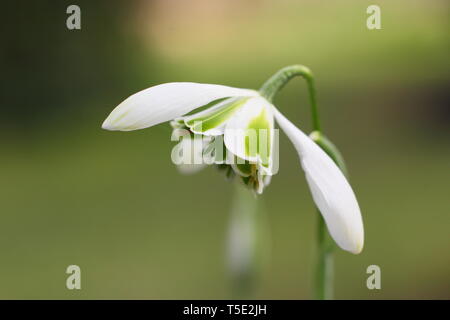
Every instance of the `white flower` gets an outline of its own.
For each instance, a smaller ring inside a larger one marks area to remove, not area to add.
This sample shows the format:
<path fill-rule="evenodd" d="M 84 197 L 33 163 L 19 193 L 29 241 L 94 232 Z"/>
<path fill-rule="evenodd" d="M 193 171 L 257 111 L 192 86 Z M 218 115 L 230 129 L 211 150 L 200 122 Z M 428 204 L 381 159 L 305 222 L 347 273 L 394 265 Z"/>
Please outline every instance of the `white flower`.
<path fill-rule="evenodd" d="M 314 142 L 285 117 L 265 98 L 258 91 L 230 87 L 220 85 L 180 82 L 157 85 L 139 92 L 129 97 L 113 110 L 102 125 L 103 129 L 126 131 L 141 129 L 172 120 L 172 126 L 176 129 L 184 128 L 193 133 L 210 137 L 211 144 L 217 139 L 223 139 L 226 149 L 226 157 L 241 160 L 231 166 L 215 161 L 220 166 L 226 168 L 227 172 L 233 172 L 239 175 L 245 183 L 260 193 L 269 182 L 273 170 L 272 148 L 277 139 L 274 139 L 274 118 L 292 142 L 299 155 L 301 164 L 314 200 L 324 218 L 330 234 L 341 248 L 357 255 L 363 248 L 364 234 L 362 220 L 358 203 L 351 187 L 342 172 L 328 155 Z M 250 150 L 246 139 L 248 131 L 253 129 L 257 130 L 258 140 L 265 139 L 268 150 Z M 185 115 L 193 110 L 212 103 L 212 105 L 197 114 Z M 203 148 L 208 149 L 208 143 Z"/>

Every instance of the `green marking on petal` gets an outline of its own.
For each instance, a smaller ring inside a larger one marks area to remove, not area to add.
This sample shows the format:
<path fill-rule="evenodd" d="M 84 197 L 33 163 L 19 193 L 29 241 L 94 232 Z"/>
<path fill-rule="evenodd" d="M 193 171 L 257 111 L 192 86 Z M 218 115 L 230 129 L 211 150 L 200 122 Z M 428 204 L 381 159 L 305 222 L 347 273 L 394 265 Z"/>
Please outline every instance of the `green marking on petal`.
<path fill-rule="evenodd" d="M 264 108 L 258 116 L 251 120 L 247 128 L 245 139 L 245 154 L 250 157 L 254 157 L 259 155 L 263 166 L 268 167 L 269 163 L 271 146 L 271 123 L 268 118 L 266 109 Z M 257 139 L 253 139 L 254 136 Z"/>
<path fill-rule="evenodd" d="M 210 114 L 207 114 L 203 116 L 191 119 L 188 121 L 186 121 L 186 125 L 190 127 L 192 131 L 199 132 L 204 132 L 217 127 L 224 123 L 227 120 L 250 98 L 241 98 L 224 105 L 223 107 L 218 110 L 216 110 Z"/>

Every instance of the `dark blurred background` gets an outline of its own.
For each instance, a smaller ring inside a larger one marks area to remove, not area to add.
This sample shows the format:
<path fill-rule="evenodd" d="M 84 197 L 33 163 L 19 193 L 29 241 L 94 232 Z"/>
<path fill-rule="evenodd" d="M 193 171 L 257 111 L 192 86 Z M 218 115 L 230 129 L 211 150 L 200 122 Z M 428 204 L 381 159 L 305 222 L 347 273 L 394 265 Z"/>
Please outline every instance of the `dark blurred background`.
<path fill-rule="evenodd" d="M 156 1 L 38 1 L 9 1 L 2 4 L 0 64 L 1 75 L 0 160 L 0 299 L 86 298 L 163 299 L 230 298 L 230 282 L 227 276 L 224 251 L 233 186 L 211 167 L 193 176 L 181 176 L 170 160 L 170 130 L 168 123 L 132 133 L 101 131 L 101 122 L 117 104 L 134 92 L 159 83 L 177 81 L 216 83 L 239 87 L 257 88 L 276 70 L 291 63 L 308 65 L 316 76 L 324 132 L 338 145 L 345 157 L 364 218 L 367 244 L 358 257 L 339 250 L 336 254 L 336 297 L 342 299 L 385 299 L 450 298 L 449 180 L 450 176 L 449 120 L 450 46 L 448 1 L 261 1 L 160 0 Z M 316 213 L 295 152 L 285 135 L 281 135 L 281 169 L 262 197 L 267 212 L 271 242 L 270 259 L 258 283 L 255 298 L 280 299 L 310 298 L 315 252 Z M 311 126 L 305 84 L 296 78 L 277 96 L 276 105 L 307 133 Z M 65 286 L 65 268 L 72 263 L 82 267 L 82 291 L 68 291 Z M 382 290 L 366 289 L 366 267 L 374 263 L 382 267 Z M 381 7 L 382 30 L 366 29 L 366 8 L 373 3 Z M 66 28 L 66 8 L 71 4 L 80 5 L 82 29 L 71 31 Z"/>

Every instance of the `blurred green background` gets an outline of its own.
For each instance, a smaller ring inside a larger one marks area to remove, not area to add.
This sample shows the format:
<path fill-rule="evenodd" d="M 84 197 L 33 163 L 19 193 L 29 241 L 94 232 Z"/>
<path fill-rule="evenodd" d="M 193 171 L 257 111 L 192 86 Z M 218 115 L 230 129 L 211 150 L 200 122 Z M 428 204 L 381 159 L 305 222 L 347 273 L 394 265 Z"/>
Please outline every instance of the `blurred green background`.
<path fill-rule="evenodd" d="M 162 82 L 187 81 L 222 84 L 239 87 L 258 88 L 272 73 L 289 64 L 305 64 L 315 72 L 324 131 L 343 151 L 363 214 L 366 236 L 364 252 L 357 256 L 338 250 L 336 254 L 336 299 L 450 299 L 449 102 L 450 65 L 449 8 L 448 1 L 207 1 L 10 1 L 2 5 L 1 85 L 0 152 L 0 298 L 5 299 L 223 299 L 232 297 L 224 251 L 234 185 L 211 167 L 193 176 L 182 176 L 170 161 L 171 143 L 169 124 L 134 132 L 108 132 L 100 129 L 102 121 L 117 104 L 134 92 Z M 314 269 L 316 214 L 297 156 L 289 140 L 281 133 L 280 170 L 261 198 L 266 208 L 271 245 L 269 264 L 264 267 L 254 297 L 266 299 L 310 299 Z M 307 133 L 311 127 L 305 83 L 296 78 L 277 96 L 276 105 Z M 82 290 L 67 291 L 65 269 L 70 264 L 82 267 Z M 78 3 L 82 13 L 82 30 L 70 32 L 66 27 L 66 7 Z M 374 263 L 382 267 L 382 290 L 366 289 L 366 267 Z M 382 30 L 366 29 L 366 8 L 373 3 L 381 7 Z"/>

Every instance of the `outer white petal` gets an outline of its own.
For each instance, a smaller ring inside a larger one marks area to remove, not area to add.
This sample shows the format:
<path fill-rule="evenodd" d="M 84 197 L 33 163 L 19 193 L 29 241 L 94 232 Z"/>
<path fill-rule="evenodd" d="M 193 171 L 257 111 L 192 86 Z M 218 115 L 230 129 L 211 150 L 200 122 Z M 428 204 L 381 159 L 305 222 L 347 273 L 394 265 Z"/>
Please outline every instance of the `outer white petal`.
<path fill-rule="evenodd" d="M 195 109 L 218 99 L 237 96 L 258 96 L 257 92 L 253 90 L 235 88 L 226 86 L 211 84 L 205 84 L 186 82 L 174 82 L 154 86 L 136 93 L 125 100 L 115 108 L 103 123 L 102 128 L 109 130 L 131 131 L 148 127 L 177 118 Z"/>
<path fill-rule="evenodd" d="M 342 172 L 333 161 L 322 149 L 278 111 L 274 108 L 275 117 L 279 125 L 283 129 L 294 145 L 300 157 L 302 167 L 305 173 L 314 201 L 322 214 L 331 235 L 338 245 L 343 249 L 356 254 L 360 253 L 363 247 L 364 239 L 364 233 L 362 219 L 359 207 L 356 198 L 352 189 Z"/>
<path fill-rule="evenodd" d="M 256 152 L 259 154 L 249 154 L 246 149 L 246 136 L 250 136 L 251 133 L 258 135 L 261 139 L 262 135 L 258 129 L 267 129 L 265 132 L 266 135 L 263 140 L 268 142 L 270 145 L 268 149 L 266 145 L 268 160 L 270 167 L 273 145 L 273 111 L 272 113 L 273 107 L 265 98 L 259 97 L 255 97 L 249 99 L 232 117 L 226 124 L 224 138 L 225 145 L 227 149 L 240 158 L 254 162 L 261 162 L 260 156 L 260 152 Z M 246 131 L 254 120 L 262 115 L 267 126 L 255 128 L 253 132 Z M 258 143 L 251 143 L 255 149 L 258 145 L 260 141 L 255 141 Z"/>

